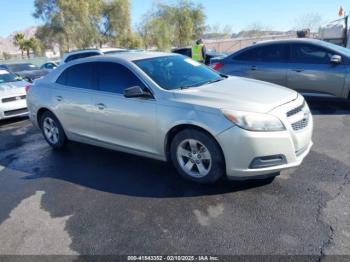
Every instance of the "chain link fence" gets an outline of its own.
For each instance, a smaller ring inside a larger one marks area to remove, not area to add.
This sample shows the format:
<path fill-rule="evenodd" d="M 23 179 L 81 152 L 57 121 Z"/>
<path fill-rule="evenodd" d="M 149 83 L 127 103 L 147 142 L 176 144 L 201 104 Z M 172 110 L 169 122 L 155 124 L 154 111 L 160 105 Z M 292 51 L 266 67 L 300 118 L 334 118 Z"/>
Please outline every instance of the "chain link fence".
<path fill-rule="evenodd" d="M 268 36 L 254 37 L 244 38 L 228 39 L 208 40 L 204 40 L 207 49 L 215 50 L 218 52 L 233 52 L 239 50 L 243 48 L 251 45 L 257 42 L 271 40 L 278 40 L 295 38 L 296 36 L 293 34 L 289 34 L 287 35 L 274 35 Z"/>

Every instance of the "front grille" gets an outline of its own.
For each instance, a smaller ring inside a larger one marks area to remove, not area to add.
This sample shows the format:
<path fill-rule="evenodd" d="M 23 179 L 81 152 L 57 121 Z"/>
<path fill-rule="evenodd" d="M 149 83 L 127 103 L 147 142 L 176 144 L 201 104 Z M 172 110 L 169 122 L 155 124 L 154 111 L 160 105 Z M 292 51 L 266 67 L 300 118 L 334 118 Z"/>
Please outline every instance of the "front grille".
<path fill-rule="evenodd" d="M 290 122 L 291 126 L 295 132 L 303 129 L 307 127 L 309 123 L 310 115 L 309 108 L 308 110 L 307 105 L 305 101 L 303 101 L 303 103 L 295 108 L 287 112 L 286 115 Z"/>
<path fill-rule="evenodd" d="M 18 96 L 6 98 L 2 99 L 2 103 L 4 103 L 16 101 L 26 99 L 26 95 L 21 95 L 23 96 Z"/>
<path fill-rule="evenodd" d="M 303 119 L 292 124 L 291 124 L 294 131 L 298 131 L 307 127 L 309 122 L 309 118 L 307 117 L 308 118 L 303 118 Z"/>
<path fill-rule="evenodd" d="M 13 116 L 23 114 L 28 112 L 27 108 L 23 108 L 21 109 L 6 111 L 4 113 L 5 116 Z"/>
<path fill-rule="evenodd" d="M 302 111 L 306 104 L 305 105 L 305 100 L 302 105 L 288 112 L 287 113 L 287 117 L 290 117 L 297 114 Z"/>

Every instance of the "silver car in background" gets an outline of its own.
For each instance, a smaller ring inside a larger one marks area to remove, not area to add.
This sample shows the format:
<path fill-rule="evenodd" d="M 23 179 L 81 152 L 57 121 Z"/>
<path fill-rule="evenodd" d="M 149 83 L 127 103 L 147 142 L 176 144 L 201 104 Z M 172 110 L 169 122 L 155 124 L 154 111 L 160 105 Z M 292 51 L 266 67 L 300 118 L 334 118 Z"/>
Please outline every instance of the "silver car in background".
<path fill-rule="evenodd" d="M 61 66 L 42 79 L 35 82 L 28 92 L 28 105 L 32 122 L 41 129 L 46 140 L 53 148 L 62 148 L 68 139 L 165 161 L 171 160 L 181 176 L 189 180 L 201 183 L 211 183 L 226 175 L 229 179 L 241 179 L 264 178 L 276 175 L 279 171 L 300 165 L 312 146 L 313 119 L 307 104 L 302 96 L 296 92 L 280 86 L 248 79 L 222 76 L 207 67 L 181 55 L 173 54 L 145 52 L 141 53 L 127 53 L 110 56 L 99 56 L 76 60 Z"/>
<path fill-rule="evenodd" d="M 313 39 L 294 39 L 290 40 L 281 40 L 262 42 L 238 51 L 223 59 L 213 59 L 211 67 L 220 72 L 228 75 L 241 76 L 269 82 L 288 87 L 309 96 L 319 96 L 345 98 L 350 98 L 350 50 L 346 48 L 322 41 Z"/>
<path fill-rule="evenodd" d="M 26 88 L 28 88 L 29 83 L 25 81 L 19 76 L 9 72 L 10 71 L 0 69 L 0 120 L 3 119 L 9 118 L 26 115 L 28 113 L 26 101 Z"/>

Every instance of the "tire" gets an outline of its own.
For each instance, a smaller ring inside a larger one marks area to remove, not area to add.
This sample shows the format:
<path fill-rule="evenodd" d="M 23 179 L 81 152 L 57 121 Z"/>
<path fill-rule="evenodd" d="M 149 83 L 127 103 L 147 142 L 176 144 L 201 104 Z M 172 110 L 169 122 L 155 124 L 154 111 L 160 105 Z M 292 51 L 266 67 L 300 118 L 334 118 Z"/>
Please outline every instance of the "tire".
<path fill-rule="evenodd" d="M 225 173 L 224 159 L 220 148 L 216 141 L 209 135 L 202 131 L 192 129 L 188 129 L 180 132 L 176 135 L 172 141 L 170 150 L 172 162 L 180 175 L 185 179 L 194 182 L 204 184 L 214 183 L 220 179 Z"/>
<path fill-rule="evenodd" d="M 54 114 L 48 111 L 44 112 L 40 119 L 40 126 L 44 137 L 48 144 L 55 149 L 60 149 L 64 147 L 66 143 L 66 136 L 62 127 L 59 121 L 54 115 Z"/>

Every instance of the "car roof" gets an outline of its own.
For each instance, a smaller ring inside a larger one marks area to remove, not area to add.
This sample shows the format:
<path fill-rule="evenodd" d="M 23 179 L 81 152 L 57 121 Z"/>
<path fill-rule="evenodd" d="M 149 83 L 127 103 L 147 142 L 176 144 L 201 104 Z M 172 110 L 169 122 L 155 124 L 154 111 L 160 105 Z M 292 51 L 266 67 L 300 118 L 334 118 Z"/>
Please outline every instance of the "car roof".
<path fill-rule="evenodd" d="M 65 52 L 65 55 L 70 55 L 84 53 L 95 52 L 100 53 L 116 51 L 123 51 L 128 49 L 118 48 L 99 48 L 101 49 L 96 48 L 92 48 L 90 49 L 83 49 L 73 50 L 69 52 Z"/>
<path fill-rule="evenodd" d="M 124 51 L 128 51 L 128 49 L 122 48 L 103 48 L 99 49 L 99 50 L 104 53 L 107 52 L 113 52 Z"/>
<path fill-rule="evenodd" d="M 147 59 L 159 57 L 171 56 L 175 56 L 179 54 L 161 52 L 157 52 L 145 51 L 143 52 L 125 52 L 113 54 L 109 54 L 104 56 L 105 57 L 115 57 L 123 59 L 129 61 L 133 61 Z"/>
<path fill-rule="evenodd" d="M 285 39 L 273 40 L 268 40 L 256 42 L 253 46 L 256 45 L 273 44 L 283 44 L 300 43 L 308 43 L 321 44 L 324 42 L 322 41 L 317 39 L 307 38 L 293 38 L 289 39 Z"/>

